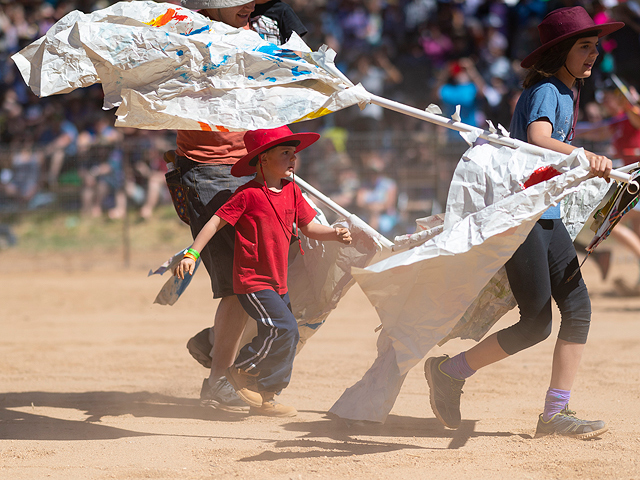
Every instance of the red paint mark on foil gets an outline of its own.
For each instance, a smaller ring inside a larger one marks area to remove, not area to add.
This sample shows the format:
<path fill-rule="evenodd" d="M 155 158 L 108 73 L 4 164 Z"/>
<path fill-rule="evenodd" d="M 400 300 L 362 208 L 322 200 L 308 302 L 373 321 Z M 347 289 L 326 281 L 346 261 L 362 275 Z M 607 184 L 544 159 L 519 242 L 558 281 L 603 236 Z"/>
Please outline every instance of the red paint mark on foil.
<path fill-rule="evenodd" d="M 554 167 L 550 166 L 546 166 L 535 170 L 529 178 L 524 184 L 525 189 L 529 187 L 550 179 L 561 174 Z"/>

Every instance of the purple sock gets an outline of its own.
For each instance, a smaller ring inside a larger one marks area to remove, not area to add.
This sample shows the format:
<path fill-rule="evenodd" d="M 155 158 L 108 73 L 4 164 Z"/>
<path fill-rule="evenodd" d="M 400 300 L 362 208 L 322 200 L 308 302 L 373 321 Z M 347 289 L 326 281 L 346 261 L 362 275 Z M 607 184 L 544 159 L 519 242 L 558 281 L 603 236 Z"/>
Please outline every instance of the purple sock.
<path fill-rule="evenodd" d="M 568 405 L 571 391 L 549 388 L 546 394 L 544 411 L 543 415 L 543 419 L 545 422 L 549 421 L 551 417 L 564 409 Z"/>
<path fill-rule="evenodd" d="M 443 372 L 452 377 L 456 379 L 463 380 L 469 377 L 474 374 L 476 370 L 471 369 L 466 360 L 465 352 L 462 352 L 457 355 L 445 361 L 440 367 Z"/>

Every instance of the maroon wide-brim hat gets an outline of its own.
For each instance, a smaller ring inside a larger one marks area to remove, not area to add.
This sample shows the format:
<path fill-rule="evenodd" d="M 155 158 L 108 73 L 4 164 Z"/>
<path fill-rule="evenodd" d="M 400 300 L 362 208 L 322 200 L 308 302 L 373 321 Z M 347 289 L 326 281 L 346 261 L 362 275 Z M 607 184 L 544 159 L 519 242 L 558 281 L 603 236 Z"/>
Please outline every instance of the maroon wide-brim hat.
<path fill-rule="evenodd" d="M 267 150 L 280 144 L 285 144 L 296 145 L 295 154 L 306 148 L 315 142 L 320 138 L 319 134 L 312 132 L 304 132 L 293 134 L 287 125 L 272 129 L 263 129 L 245 132 L 244 141 L 248 153 L 234 164 L 231 170 L 231 174 L 236 177 L 248 176 L 256 173 L 256 167 L 259 154 Z"/>
<path fill-rule="evenodd" d="M 558 43 L 566 39 L 576 35 L 593 31 L 595 36 L 601 37 L 620 29 L 625 25 L 623 22 L 612 22 L 600 24 L 595 24 L 593 20 L 583 7 L 577 6 L 556 9 L 546 15 L 538 27 L 540 38 L 542 45 L 525 58 L 521 63 L 522 68 L 528 68 L 532 66 L 541 58 L 542 54 Z"/>

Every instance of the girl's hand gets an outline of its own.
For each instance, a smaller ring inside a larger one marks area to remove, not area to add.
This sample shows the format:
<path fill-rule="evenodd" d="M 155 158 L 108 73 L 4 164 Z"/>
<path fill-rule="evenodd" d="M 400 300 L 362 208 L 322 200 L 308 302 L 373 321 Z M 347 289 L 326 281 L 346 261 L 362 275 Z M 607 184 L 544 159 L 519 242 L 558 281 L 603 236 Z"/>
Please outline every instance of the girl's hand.
<path fill-rule="evenodd" d="M 603 178 L 605 178 L 608 182 L 609 180 L 608 176 L 612 168 L 612 161 L 605 156 L 599 155 L 589 152 L 585 152 L 588 159 L 590 163 L 590 171 L 592 175 Z"/>
<path fill-rule="evenodd" d="M 350 232 L 347 228 L 340 227 L 336 227 L 335 230 L 337 238 L 338 241 L 346 245 L 347 245 L 351 244 L 352 240 Z"/>
<path fill-rule="evenodd" d="M 184 257 L 174 270 L 174 275 L 181 279 L 185 279 L 185 273 L 193 274 L 195 265 L 195 261 L 192 258 Z"/>

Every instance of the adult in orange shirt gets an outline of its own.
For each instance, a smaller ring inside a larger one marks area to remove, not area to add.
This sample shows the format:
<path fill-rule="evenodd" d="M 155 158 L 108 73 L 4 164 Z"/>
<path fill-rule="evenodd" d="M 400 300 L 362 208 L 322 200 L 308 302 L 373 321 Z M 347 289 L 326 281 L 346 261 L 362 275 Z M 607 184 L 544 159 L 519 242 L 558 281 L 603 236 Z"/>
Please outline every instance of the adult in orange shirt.
<path fill-rule="evenodd" d="M 194 239 L 213 215 L 230 197 L 236 188 L 248 182 L 250 177 L 237 178 L 230 174 L 232 166 L 247 153 L 243 140 L 244 132 L 178 131 L 175 164 L 180 171 L 182 182 L 187 192 L 187 207 L 192 235 Z M 215 338 L 211 354 L 212 360 L 209 378 L 204 379 L 201 392 L 201 402 L 228 411 L 245 411 L 249 407 L 242 402 L 224 376 L 225 370 L 233 364 L 244 328 L 248 317 L 234 293 L 232 275 L 234 238 L 235 232 L 232 226 L 227 225 L 202 249 L 201 258 L 210 276 L 213 298 L 220 299 L 215 316 L 214 324 Z M 211 19 L 239 28 L 246 28 L 255 6 L 255 0 L 182 0 L 182 6 L 195 10 Z"/>

